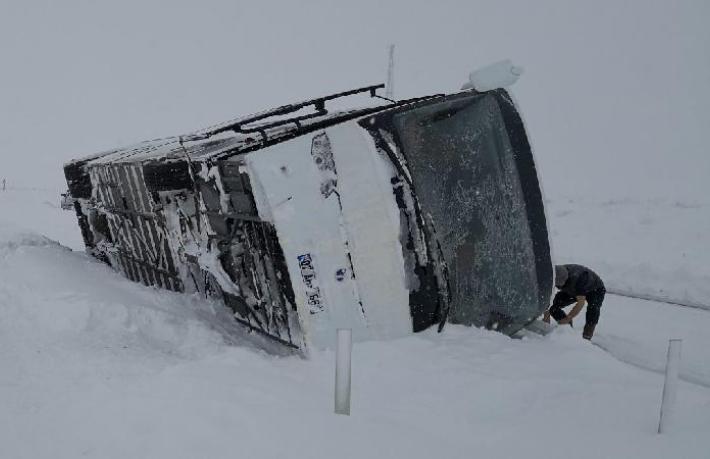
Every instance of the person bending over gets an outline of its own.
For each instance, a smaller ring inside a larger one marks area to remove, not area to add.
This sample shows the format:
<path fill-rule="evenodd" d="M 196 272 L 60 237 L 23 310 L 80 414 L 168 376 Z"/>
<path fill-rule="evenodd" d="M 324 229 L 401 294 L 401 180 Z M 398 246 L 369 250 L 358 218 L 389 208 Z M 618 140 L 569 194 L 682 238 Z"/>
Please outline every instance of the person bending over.
<path fill-rule="evenodd" d="M 606 291 L 604 284 L 600 277 L 590 269 L 584 266 L 575 264 L 555 265 L 555 285 L 559 290 L 555 296 L 551 307 L 544 313 L 543 321 L 549 323 L 551 315 L 559 324 L 572 324 L 573 319 L 580 313 L 586 301 L 587 305 L 586 322 L 583 331 L 583 338 L 591 340 L 600 315 L 600 311 Z M 564 313 L 563 308 L 575 303 L 569 314 Z"/>

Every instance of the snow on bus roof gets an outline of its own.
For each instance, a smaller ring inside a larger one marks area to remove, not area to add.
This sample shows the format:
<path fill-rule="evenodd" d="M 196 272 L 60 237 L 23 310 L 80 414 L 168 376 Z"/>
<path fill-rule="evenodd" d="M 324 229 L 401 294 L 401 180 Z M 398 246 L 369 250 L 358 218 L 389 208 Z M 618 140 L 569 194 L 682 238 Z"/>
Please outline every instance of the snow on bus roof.
<path fill-rule="evenodd" d="M 253 116 L 239 118 L 179 136 L 174 136 L 145 141 L 127 146 L 102 152 L 78 159 L 71 162 L 85 162 L 88 166 L 111 163 L 130 163 L 183 158 L 187 155 L 193 160 L 203 160 L 226 154 L 237 154 L 242 151 L 264 143 L 264 136 L 270 142 L 277 142 L 298 134 L 299 130 L 306 132 L 316 124 L 331 125 L 348 118 L 357 117 L 358 113 L 369 114 L 374 110 L 387 108 L 387 106 L 374 106 L 326 113 L 297 121 L 286 122 L 270 127 L 275 120 L 243 124 L 241 128 L 249 132 L 224 131 L 212 136 L 210 133 L 231 125 L 239 124 L 239 120 L 247 120 Z"/>
<path fill-rule="evenodd" d="M 363 87 L 300 102 L 277 107 L 227 121 L 183 135 L 146 141 L 121 148 L 110 150 L 71 161 L 70 163 L 82 162 L 87 165 L 97 164 L 167 160 L 189 156 L 191 160 L 206 160 L 217 156 L 221 158 L 247 150 L 253 150 L 303 134 L 319 127 L 325 127 L 392 107 L 409 101 L 398 102 L 377 96 L 375 90 L 383 88 L 383 84 Z M 362 95 L 369 93 L 371 102 L 368 106 L 335 111 L 330 111 L 325 108 L 325 102 L 355 95 Z"/>

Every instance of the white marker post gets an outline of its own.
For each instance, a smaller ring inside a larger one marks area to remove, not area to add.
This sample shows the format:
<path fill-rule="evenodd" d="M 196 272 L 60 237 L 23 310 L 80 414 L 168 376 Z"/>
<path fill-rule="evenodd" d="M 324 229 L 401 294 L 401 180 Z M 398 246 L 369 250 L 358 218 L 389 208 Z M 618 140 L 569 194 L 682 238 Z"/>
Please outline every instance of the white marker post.
<path fill-rule="evenodd" d="M 385 97 L 389 99 L 394 99 L 394 56 L 395 44 L 390 44 L 388 52 L 388 59 L 387 82 L 385 88 Z"/>
<path fill-rule="evenodd" d="M 679 368 L 680 364 L 682 339 L 670 339 L 668 348 L 667 361 L 659 422 L 658 433 L 666 432 L 673 416 L 677 392 Z"/>
<path fill-rule="evenodd" d="M 350 415 L 351 383 L 351 361 L 352 339 L 352 333 L 351 329 L 337 329 L 336 365 L 335 380 L 335 414 Z"/>

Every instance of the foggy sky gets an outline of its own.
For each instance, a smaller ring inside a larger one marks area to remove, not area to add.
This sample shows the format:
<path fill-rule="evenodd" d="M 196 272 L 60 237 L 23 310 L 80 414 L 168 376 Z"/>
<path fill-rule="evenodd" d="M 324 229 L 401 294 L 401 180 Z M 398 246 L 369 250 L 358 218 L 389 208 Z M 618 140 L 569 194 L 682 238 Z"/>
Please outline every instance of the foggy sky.
<path fill-rule="evenodd" d="M 62 162 L 94 152 L 147 139 L 182 133 L 240 115 L 289 102 L 386 80 L 387 44 L 396 43 L 396 98 L 458 90 L 471 70 L 507 57 L 526 71 L 513 90 L 526 121 L 547 194 L 556 198 L 584 193 L 605 196 L 691 196 L 707 201 L 710 158 L 705 133 L 710 126 L 710 26 L 710 1 L 490 1 L 436 2 L 364 0 L 341 2 L 132 1 L 112 2 L 67 1 L 56 2 L 0 0 L 0 175 L 16 186 L 63 187 Z"/>

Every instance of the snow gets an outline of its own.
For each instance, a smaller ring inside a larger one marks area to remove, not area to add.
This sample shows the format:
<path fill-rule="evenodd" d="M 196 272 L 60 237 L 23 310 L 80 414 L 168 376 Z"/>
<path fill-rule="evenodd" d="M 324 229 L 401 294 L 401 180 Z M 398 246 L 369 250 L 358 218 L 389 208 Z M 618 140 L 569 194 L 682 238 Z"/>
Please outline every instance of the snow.
<path fill-rule="evenodd" d="M 708 312 L 701 310 L 685 308 L 641 300 L 611 296 L 606 302 L 613 306 L 603 308 L 600 330 L 595 339 L 595 343 L 608 350 L 617 359 L 657 373 L 664 372 L 668 339 L 683 338 L 682 366 L 680 374 L 681 379 L 710 388 L 710 367 L 708 363 L 707 348 Z"/>
<path fill-rule="evenodd" d="M 611 197 L 603 189 L 596 197 L 568 195 L 564 198 L 552 199 L 547 203 L 555 254 L 562 263 L 578 262 L 591 267 L 600 274 L 609 290 L 661 297 L 683 303 L 695 304 L 710 309 L 710 200 L 707 195 L 688 198 L 676 198 L 671 194 L 666 198 L 627 198 Z"/>
<path fill-rule="evenodd" d="M 560 326 L 549 336 L 513 340 L 494 332 L 448 325 L 442 335 L 432 330 L 394 340 L 356 343 L 353 350 L 353 396 L 351 417 L 333 415 L 333 351 L 313 351 L 308 358 L 262 350 L 258 337 L 243 333 L 203 299 L 157 290 L 132 283 L 95 260 L 52 241 L 77 248 L 78 234 L 73 214 L 53 205 L 57 195 L 45 190 L 10 190 L 0 194 L 0 422 L 0 456 L 12 458 L 46 458 L 343 457 L 538 457 L 542 458 L 665 457 L 703 458 L 710 449 L 710 363 L 704 354 L 710 345 L 710 312 L 608 295 L 593 346 L 580 338 L 581 330 Z M 555 216 L 559 207 L 552 201 L 552 224 L 557 255 L 568 256 L 568 247 L 585 261 L 603 257 L 574 239 L 581 233 L 560 233 L 566 225 L 586 229 L 588 247 L 614 229 L 597 216 L 618 216 L 614 206 L 564 202 L 565 216 Z M 667 338 L 684 338 L 678 408 L 668 434 L 656 435 Z M 635 222 L 647 212 L 682 212 L 658 203 L 628 204 L 623 214 Z M 643 228 L 669 244 L 688 234 L 660 236 L 668 227 L 660 223 Z M 613 240 L 619 253 L 608 262 L 620 261 L 628 245 L 643 246 L 633 237 Z M 697 216 L 693 209 L 687 209 L 689 221 Z"/>

